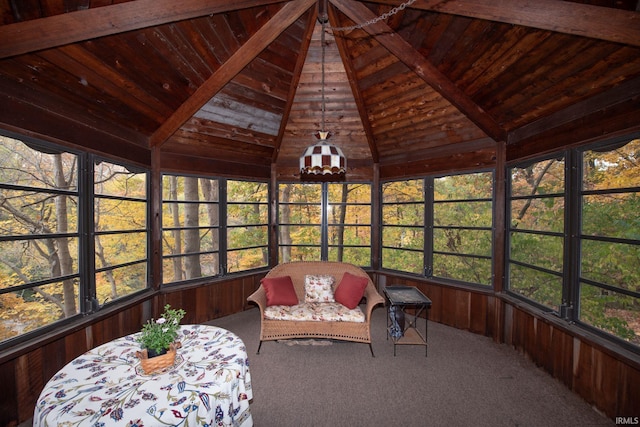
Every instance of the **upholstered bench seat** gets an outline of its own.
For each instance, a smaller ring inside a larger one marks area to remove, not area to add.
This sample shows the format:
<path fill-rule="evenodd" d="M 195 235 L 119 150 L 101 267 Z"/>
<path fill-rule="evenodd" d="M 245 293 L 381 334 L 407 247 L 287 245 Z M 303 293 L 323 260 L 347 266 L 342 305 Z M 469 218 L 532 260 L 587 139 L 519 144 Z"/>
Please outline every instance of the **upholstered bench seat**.
<path fill-rule="evenodd" d="M 333 302 L 334 303 L 305 303 L 292 306 L 279 305 L 266 307 L 264 315 L 265 319 L 275 320 L 312 321 L 326 321 L 365 322 L 365 316 L 360 307 L 349 309 L 342 304 Z"/>

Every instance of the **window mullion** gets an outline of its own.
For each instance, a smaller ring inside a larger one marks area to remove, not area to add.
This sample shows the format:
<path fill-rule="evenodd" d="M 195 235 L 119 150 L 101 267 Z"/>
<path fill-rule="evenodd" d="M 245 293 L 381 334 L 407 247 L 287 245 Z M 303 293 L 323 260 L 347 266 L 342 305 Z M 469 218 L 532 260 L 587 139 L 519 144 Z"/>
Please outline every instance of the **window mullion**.
<path fill-rule="evenodd" d="M 79 296 L 82 305 L 80 309 L 84 312 L 89 312 L 96 311 L 99 307 L 97 296 L 95 273 L 95 219 L 93 214 L 95 203 L 94 178 L 94 157 L 91 153 L 78 156 L 80 164 L 78 181 L 79 197 L 79 211 L 78 226 L 80 235 L 79 244 L 79 273 L 80 277 Z"/>
<path fill-rule="evenodd" d="M 328 225 L 328 203 L 329 199 L 328 188 L 328 183 L 321 183 L 322 187 L 321 188 L 321 261 L 328 261 L 328 243 L 329 238 Z"/>
<path fill-rule="evenodd" d="M 219 231 L 218 235 L 219 245 L 219 252 L 220 274 L 222 276 L 226 275 L 228 271 L 228 267 L 227 262 L 228 262 L 227 251 L 228 246 L 227 213 L 228 212 L 227 205 L 227 179 L 219 179 L 219 208 L 220 212 L 219 219 Z"/>
<path fill-rule="evenodd" d="M 563 277 L 562 305 L 560 309 L 560 316 L 571 321 L 575 320 L 579 309 L 579 294 L 578 287 L 580 271 L 580 245 L 579 238 L 581 231 L 581 181 L 582 171 L 580 154 L 575 150 L 570 150 L 566 155 L 567 161 L 565 165 L 565 179 L 567 183 L 565 187 L 565 206 L 564 219 L 565 223 Z"/>
<path fill-rule="evenodd" d="M 424 264 L 423 273 L 425 277 L 433 277 L 434 247 L 434 177 L 426 177 L 424 185 L 424 199 L 425 203 L 424 210 L 424 235 Z"/>

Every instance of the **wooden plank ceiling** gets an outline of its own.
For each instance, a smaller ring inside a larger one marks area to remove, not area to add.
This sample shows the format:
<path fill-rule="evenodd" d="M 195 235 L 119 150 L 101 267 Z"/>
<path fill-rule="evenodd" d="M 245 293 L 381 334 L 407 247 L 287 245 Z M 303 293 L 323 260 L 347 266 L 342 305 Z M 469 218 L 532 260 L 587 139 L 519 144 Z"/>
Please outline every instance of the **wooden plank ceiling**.
<path fill-rule="evenodd" d="M 164 168 L 191 168 L 203 159 L 213 159 L 220 171 L 238 171 L 247 176 L 268 176 L 274 163 L 280 177 L 296 179 L 298 159 L 305 147 L 315 142 L 314 133 L 321 128 L 321 34 L 316 0 L 275 1 L 271 0 L 101 0 L 0 0 L 0 127 L 71 142 L 92 149 L 123 154 L 144 163 L 156 151 Z M 638 117 L 640 89 L 640 2 L 607 0 L 571 2 L 556 0 L 448 1 L 418 0 L 383 20 L 374 19 L 402 3 L 398 0 L 328 0 L 329 27 L 350 27 L 363 22 L 376 21 L 361 28 L 325 29 L 325 127 L 348 158 L 351 177 L 370 178 L 373 163 L 390 168 L 418 162 L 425 168 L 433 156 L 468 152 L 494 146 L 496 140 L 522 145 L 577 118 L 611 109 L 624 116 Z"/>

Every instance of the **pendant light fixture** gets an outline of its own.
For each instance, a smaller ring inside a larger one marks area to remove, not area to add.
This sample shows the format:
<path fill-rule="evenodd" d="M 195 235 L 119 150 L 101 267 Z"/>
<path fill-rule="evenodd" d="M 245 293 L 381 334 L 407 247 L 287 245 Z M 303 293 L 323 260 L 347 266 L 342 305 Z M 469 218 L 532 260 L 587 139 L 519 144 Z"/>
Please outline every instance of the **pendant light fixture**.
<path fill-rule="evenodd" d="M 314 135 L 320 140 L 316 144 L 308 147 L 300 158 L 300 176 L 302 181 L 342 181 L 345 179 L 347 163 L 346 158 L 340 148 L 327 142 L 332 133 L 325 129 L 325 51 L 326 47 L 325 40 L 326 25 L 328 21 L 327 8 L 326 0 L 319 0 L 318 5 L 318 19 L 322 26 L 321 41 L 321 99 L 322 116 L 321 129 Z"/>

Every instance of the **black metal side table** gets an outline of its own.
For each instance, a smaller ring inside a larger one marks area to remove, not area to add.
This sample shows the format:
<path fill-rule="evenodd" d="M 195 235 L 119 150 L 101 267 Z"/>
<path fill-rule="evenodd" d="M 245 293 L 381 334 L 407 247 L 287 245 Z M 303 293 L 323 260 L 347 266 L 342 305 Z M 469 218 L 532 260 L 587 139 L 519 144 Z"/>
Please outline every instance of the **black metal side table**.
<path fill-rule="evenodd" d="M 394 345 L 394 357 L 396 354 L 396 345 L 425 345 L 425 358 L 427 354 L 428 312 L 433 302 L 418 289 L 410 286 L 389 286 L 384 289 L 384 293 L 388 302 L 387 309 L 388 313 L 387 320 L 387 339 L 392 338 Z M 425 317 L 425 331 L 423 336 L 417 327 L 417 320 L 424 311 Z M 406 309 L 413 309 L 413 313 L 408 313 Z"/>

